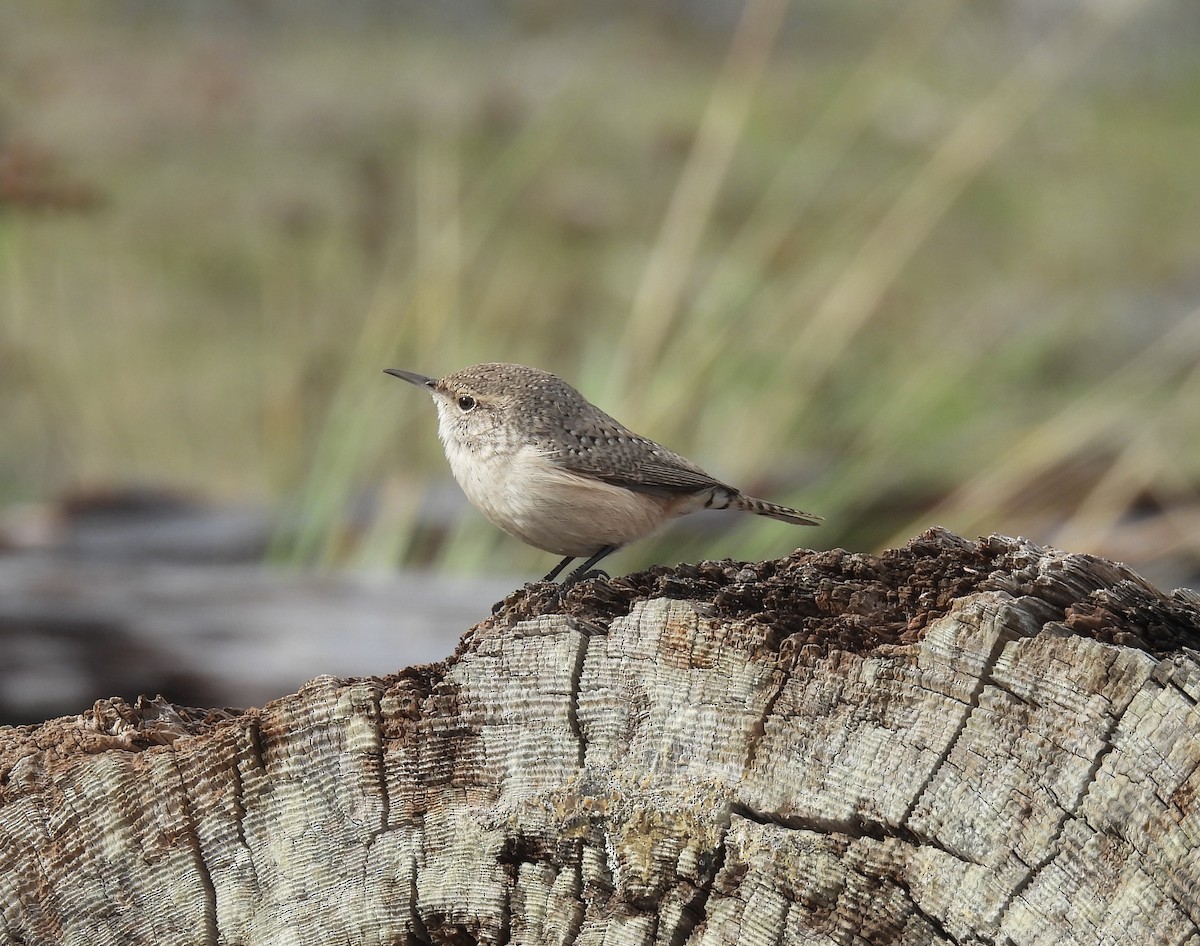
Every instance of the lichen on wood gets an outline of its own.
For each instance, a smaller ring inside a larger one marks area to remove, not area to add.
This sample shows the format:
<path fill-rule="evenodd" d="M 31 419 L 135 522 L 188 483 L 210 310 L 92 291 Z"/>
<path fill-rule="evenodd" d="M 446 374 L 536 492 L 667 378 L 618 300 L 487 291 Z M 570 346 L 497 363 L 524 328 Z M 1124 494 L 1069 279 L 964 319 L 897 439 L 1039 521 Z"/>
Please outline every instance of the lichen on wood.
<path fill-rule="evenodd" d="M 86 715 L 0 732 L 0 941 L 13 944 L 330 943 L 1200 943 L 1200 614 L 1190 593 L 1163 594 L 1120 565 L 995 536 L 974 543 L 937 529 L 883 555 L 800 551 L 776 562 L 681 565 L 566 589 L 538 583 L 514 593 L 466 634 L 449 660 L 371 680 L 316 679 L 295 695 L 248 711 L 182 709 L 159 700 L 101 701 Z"/>

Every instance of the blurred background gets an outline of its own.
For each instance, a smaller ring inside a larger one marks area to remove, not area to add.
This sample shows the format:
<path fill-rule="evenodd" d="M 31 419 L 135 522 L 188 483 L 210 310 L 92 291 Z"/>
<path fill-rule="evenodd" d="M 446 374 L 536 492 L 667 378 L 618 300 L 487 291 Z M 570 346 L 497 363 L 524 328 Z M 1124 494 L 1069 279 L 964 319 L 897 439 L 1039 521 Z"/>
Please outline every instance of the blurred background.
<path fill-rule="evenodd" d="M 449 479 L 428 397 L 380 372 L 397 366 L 437 376 L 483 359 L 529 363 L 557 372 L 610 413 L 747 491 L 824 515 L 822 528 L 801 530 L 755 517 L 698 515 L 606 562 L 613 574 L 686 559 L 775 557 L 802 546 L 879 551 L 938 523 L 970 537 L 995 531 L 1126 561 L 1165 588 L 1200 583 L 1200 6 L 1153 0 L 917 0 L 901 5 L 848 0 L 663 0 L 635 3 L 348 0 L 109 0 L 12 0 L 0 6 L 0 719 L 24 722 L 82 709 L 98 697 L 160 692 L 178 703 L 260 703 L 318 673 L 380 673 L 443 656 L 494 601 L 555 563 L 485 523 Z"/>

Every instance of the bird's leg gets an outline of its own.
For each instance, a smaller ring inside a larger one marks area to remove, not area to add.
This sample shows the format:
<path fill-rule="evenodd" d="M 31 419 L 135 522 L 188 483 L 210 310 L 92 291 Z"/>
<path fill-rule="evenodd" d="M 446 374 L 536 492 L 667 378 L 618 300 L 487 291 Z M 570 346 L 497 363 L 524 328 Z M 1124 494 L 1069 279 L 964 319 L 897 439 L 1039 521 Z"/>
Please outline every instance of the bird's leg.
<path fill-rule="evenodd" d="M 606 545 L 596 552 L 581 565 L 570 573 L 563 583 L 565 585 L 570 585 L 589 577 L 608 577 L 607 573 L 593 567 L 604 558 L 618 549 L 616 545 Z"/>
<path fill-rule="evenodd" d="M 576 558 L 572 556 L 567 556 L 542 579 L 543 582 L 552 581 Z"/>

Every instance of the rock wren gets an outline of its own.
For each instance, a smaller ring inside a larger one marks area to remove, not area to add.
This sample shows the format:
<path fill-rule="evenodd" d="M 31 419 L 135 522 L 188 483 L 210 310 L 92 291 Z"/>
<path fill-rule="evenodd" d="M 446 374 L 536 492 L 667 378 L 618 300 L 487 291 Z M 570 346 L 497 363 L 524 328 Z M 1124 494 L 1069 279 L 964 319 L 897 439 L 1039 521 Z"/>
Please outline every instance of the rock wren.
<path fill-rule="evenodd" d="M 474 506 L 502 530 L 534 547 L 566 557 L 542 580 L 552 582 L 575 558 L 586 560 L 565 579 L 569 584 L 585 576 L 609 553 L 651 534 L 673 518 L 702 508 L 737 509 L 800 525 L 817 525 L 819 517 L 744 495 L 663 446 L 634 433 L 585 399 L 579 392 L 552 373 L 506 362 L 474 365 L 438 379 L 399 369 L 385 369 L 387 373 L 429 390 L 438 411 L 439 435 L 454 476 Z"/>

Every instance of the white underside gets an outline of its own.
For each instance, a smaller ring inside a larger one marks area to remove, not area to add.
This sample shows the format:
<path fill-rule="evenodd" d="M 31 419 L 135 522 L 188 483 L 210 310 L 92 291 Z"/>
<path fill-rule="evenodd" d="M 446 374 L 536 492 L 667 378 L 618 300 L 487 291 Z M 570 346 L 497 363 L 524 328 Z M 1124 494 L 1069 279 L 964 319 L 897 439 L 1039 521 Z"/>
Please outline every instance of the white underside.
<path fill-rule="evenodd" d="M 690 506 L 670 508 L 661 499 L 570 472 L 552 463 L 531 446 L 522 446 L 514 453 L 493 453 L 484 457 L 447 439 L 444 444 L 453 474 L 472 503 L 494 524 L 527 544 L 562 556 L 587 557 L 606 546 L 620 547 L 648 536 L 677 515 L 691 511 Z"/>

